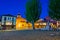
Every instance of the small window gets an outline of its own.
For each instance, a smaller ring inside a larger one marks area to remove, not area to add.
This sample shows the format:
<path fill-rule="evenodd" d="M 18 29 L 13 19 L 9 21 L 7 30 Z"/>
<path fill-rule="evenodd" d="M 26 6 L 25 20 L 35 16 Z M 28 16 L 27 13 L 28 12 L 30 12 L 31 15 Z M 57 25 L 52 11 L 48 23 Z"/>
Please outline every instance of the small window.
<path fill-rule="evenodd" d="M 21 25 L 24 26 L 24 24 Z"/>
<path fill-rule="evenodd" d="M 9 21 L 9 16 L 8 19 Z"/>
<path fill-rule="evenodd" d="M 3 19 L 6 20 L 6 17 Z"/>
<path fill-rule="evenodd" d="M 36 27 L 39 28 L 39 26 Z"/>

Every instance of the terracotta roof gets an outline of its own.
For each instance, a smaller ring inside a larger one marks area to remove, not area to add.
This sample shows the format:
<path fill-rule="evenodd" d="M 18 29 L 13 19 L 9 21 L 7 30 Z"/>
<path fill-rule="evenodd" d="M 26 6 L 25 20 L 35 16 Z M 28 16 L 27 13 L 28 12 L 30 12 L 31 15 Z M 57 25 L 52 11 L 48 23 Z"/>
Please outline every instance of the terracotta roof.
<path fill-rule="evenodd" d="M 21 17 L 17 17 L 17 19 L 20 19 L 21 21 L 25 21 L 27 20 Z"/>
<path fill-rule="evenodd" d="M 40 19 L 35 22 L 46 22 L 42 19 Z"/>

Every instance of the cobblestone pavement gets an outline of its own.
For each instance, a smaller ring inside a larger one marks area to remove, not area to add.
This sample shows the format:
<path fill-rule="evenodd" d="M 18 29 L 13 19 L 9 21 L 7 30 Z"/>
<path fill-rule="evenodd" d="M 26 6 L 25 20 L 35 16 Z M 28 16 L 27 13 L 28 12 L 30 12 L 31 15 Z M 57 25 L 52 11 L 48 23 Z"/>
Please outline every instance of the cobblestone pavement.
<path fill-rule="evenodd" d="M 24 31 L 6 31 L 0 32 L 0 40 L 60 40 L 60 31 L 43 31 L 37 30 L 39 31 L 35 30 L 36 31 L 32 30 L 28 30 Z"/>

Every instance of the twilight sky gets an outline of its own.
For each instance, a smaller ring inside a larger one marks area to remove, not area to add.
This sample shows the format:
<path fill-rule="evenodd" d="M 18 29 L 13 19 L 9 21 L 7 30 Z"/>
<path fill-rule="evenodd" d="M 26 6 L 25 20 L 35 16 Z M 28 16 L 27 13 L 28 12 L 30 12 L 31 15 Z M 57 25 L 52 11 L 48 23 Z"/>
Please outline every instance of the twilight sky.
<path fill-rule="evenodd" d="M 25 18 L 25 15 L 24 14 L 26 10 L 25 6 L 27 1 L 28 0 L 0 0 L 0 16 L 4 14 L 11 14 L 16 16 L 18 13 L 22 14 L 20 15 Z M 49 0 L 41 0 L 42 7 L 41 18 L 43 18 L 47 16 L 48 14 L 48 8 Z"/>

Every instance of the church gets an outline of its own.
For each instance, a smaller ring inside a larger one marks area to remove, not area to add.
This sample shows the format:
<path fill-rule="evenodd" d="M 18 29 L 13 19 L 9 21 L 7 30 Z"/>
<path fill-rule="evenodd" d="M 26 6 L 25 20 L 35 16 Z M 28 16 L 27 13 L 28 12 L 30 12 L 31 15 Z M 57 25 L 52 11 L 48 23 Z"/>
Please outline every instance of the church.
<path fill-rule="evenodd" d="M 33 25 L 29 22 L 27 22 L 27 20 L 23 18 L 22 18 L 20 14 L 18 14 L 16 20 L 16 30 L 29 30 L 33 29 L 32 26 Z"/>

